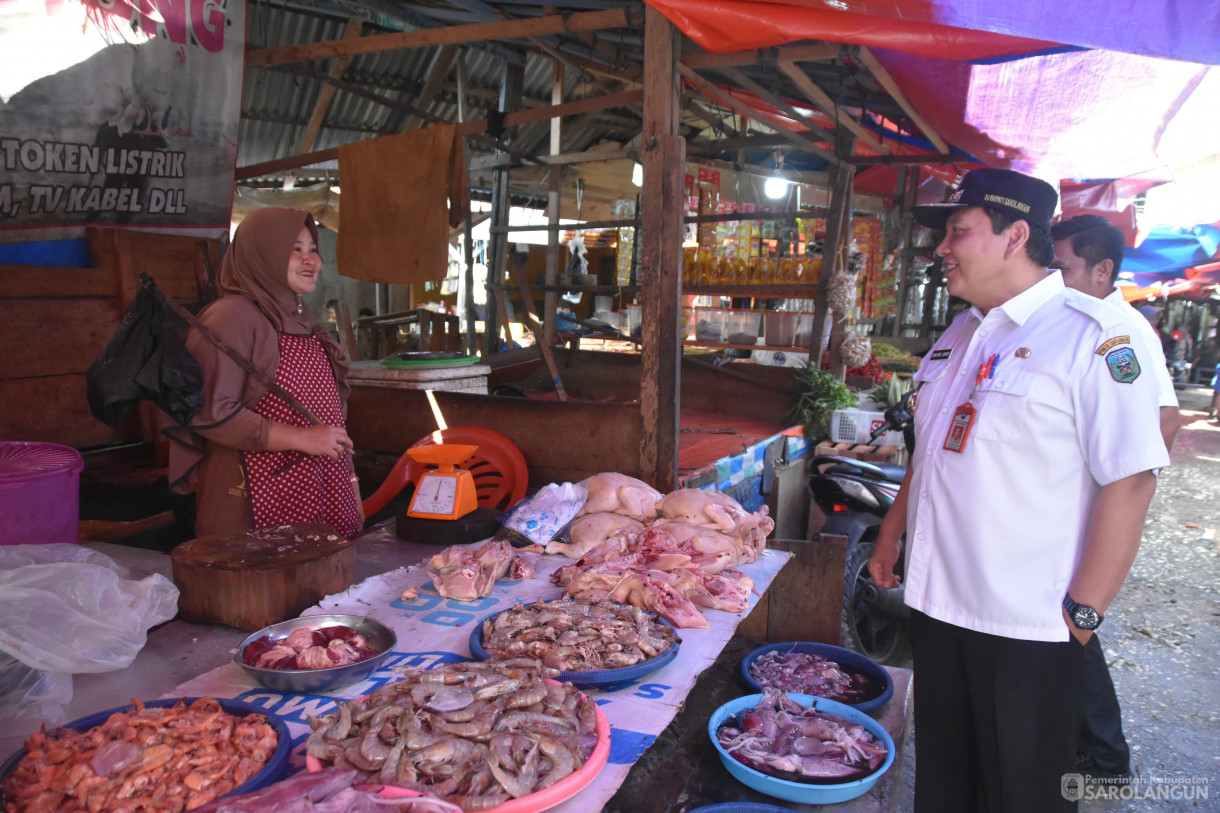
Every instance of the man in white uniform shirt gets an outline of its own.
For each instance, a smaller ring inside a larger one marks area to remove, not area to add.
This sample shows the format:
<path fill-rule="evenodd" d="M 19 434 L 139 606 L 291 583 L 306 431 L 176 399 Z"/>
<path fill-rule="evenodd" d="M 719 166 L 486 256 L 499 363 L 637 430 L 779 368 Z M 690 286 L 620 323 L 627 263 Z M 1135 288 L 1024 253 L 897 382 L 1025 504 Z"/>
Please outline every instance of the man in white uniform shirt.
<path fill-rule="evenodd" d="M 1140 358 L 1148 358 L 1148 372 L 1157 382 L 1161 434 L 1167 450 L 1171 450 L 1180 425 L 1178 402 L 1158 336 L 1147 319 L 1127 303 L 1114 283 L 1121 268 L 1125 244 L 1123 233 L 1104 218 L 1096 215 L 1081 215 L 1055 224 L 1051 230 L 1055 251 L 1054 267 L 1059 268 L 1066 286 L 1114 305 L 1119 311 L 1134 343 L 1140 342 Z M 1121 711 L 1099 638 L 1094 634 L 1087 643 L 1085 650 L 1086 691 L 1081 730 L 1077 748 L 1077 766 L 1080 771 L 1096 778 L 1116 780 L 1130 776 L 1130 752 L 1122 728 Z"/>
<path fill-rule="evenodd" d="M 917 222 L 947 232 L 937 249 L 950 293 L 971 302 L 925 356 L 915 377 L 920 386 L 915 413 L 916 448 L 898 497 L 882 524 L 868 570 L 879 587 L 898 586 L 894 569 L 906 534 L 905 600 L 912 610 L 917 760 L 915 806 L 917 813 L 993 812 L 1034 813 L 1076 809 L 1072 775 L 1084 693 L 1084 646 L 1131 568 L 1156 480 L 1152 471 L 1170 462 L 1158 429 L 1156 387 L 1116 308 L 1066 288 L 1060 275 L 1047 270 L 1054 256 L 1049 227 L 1058 194 L 1046 182 L 1008 170 L 985 169 L 970 171 L 947 204 L 915 207 Z"/>

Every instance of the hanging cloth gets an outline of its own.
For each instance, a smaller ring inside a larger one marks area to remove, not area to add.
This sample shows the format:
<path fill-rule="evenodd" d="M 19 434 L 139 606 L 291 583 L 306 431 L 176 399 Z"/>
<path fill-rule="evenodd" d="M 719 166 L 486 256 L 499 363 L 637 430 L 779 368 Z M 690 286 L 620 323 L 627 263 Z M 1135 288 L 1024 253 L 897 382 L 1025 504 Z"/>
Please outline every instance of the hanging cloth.
<path fill-rule="evenodd" d="M 390 284 L 407 284 L 445 278 L 448 268 L 449 229 L 458 227 L 469 213 L 470 196 L 462 138 L 454 125 L 442 125 L 340 146 L 339 161 L 342 188 L 337 251 L 338 268 L 341 275 L 366 281 Z"/>
<path fill-rule="evenodd" d="M 341 534 L 349 537 L 359 532 L 361 523 L 352 482 L 351 460 L 344 454 L 338 459 L 303 454 L 297 451 L 242 452 L 253 513 L 255 527 L 262 528 L 292 523 L 315 522 L 330 524 Z M 292 394 L 325 424 L 341 427 L 345 424 L 333 373 L 319 339 L 314 335 L 295 335 L 280 333 L 280 359 L 274 383 Z M 310 426 L 310 422 L 276 393 L 269 390 L 253 410 L 273 422 L 302 427 Z"/>

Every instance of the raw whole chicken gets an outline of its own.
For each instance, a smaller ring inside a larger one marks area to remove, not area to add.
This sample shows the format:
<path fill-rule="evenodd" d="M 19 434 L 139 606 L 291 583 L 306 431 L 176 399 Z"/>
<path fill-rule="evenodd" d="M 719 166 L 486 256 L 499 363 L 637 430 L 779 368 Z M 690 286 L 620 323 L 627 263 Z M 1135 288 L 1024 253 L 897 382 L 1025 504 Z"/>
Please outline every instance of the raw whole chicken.
<path fill-rule="evenodd" d="M 654 519 L 659 515 L 657 505 L 662 498 L 662 494 L 645 483 L 635 478 L 613 472 L 603 472 L 590 477 L 580 483 L 588 490 L 589 497 L 579 515 L 609 512 L 620 514 L 639 521 Z"/>
<path fill-rule="evenodd" d="M 613 535 L 624 531 L 636 533 L 644 530 L 644 524 L 625 515 L 611 512 L 584 513 L 569 525 L 568 543 L 553 541 L 546 546 L 546 553 L 560 554 L 576 560 L 582 557 L 590 550 L 600 545 Z"/>
<path fill-rule="evenodd" d="M 765 547 L 766 538 L 774 529 L 774 522 L 768 515 L 768 508 L 764 506 L 754 513 L 748 512 L 732 498 L 717 492 L 694 489 L 680 489 L 665 496 L 658 507 L 665 519 L 676 519 L 690 524 L 706 526 L 727 535 L 736 536 L 743 544 L 744 561 L 753 562 Z"/>
<path fill-rule="evenodd" d="M 513 580 L 533 577 L 533 568 L 523 561 L 513 566 L 519 558 L 506 540 L 490 541 L 473 552 L 461 546 L 453 546 L 431 557 L 426 571 L 439 594 L 446 598 L 469 601 L 490 595 L 496 581 L 508 574 Z"/>

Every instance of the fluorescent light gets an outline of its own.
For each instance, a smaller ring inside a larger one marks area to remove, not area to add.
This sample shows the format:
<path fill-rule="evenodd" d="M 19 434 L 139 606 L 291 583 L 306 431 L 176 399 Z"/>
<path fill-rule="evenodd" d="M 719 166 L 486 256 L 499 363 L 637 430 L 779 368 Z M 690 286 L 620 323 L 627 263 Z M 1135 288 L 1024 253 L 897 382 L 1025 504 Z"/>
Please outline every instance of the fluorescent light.
<path fill-rule="evenodd" d="M 776 199 L 785 197 L 789 194 L 791 183 L 789 180 L 778 177 L 770 177 L 766 179 L 764 186 L 764 194 L 771 199 Z"/>
<path fill-rule="evenodd" d="M 633 163 L 632 180 L 632 184 L 638 187 L 642 187 L 643 179 L 643 168 L 641 164 L 637 162 Z"/>

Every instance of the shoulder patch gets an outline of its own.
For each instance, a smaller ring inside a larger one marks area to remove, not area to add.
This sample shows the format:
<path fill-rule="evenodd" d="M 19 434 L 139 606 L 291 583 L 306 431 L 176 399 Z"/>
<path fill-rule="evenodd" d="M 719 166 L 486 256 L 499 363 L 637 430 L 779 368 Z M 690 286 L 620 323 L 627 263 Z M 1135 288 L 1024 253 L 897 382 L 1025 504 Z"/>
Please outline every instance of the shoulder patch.
<path fill-rule="evenodd" d="M 1109 352 L 1105 359 L 1112 378 L 1119 383 L 1131 383 L 1139 377 L 1141 370 L 1133 348 L 1128 345 Z"/>
<path fill-rule="evenodd" d="M 1116 336 L 1106 341 L 1095 350 L 1097 355 L 1105 355 L 1110 350 L 1119 345 L 1131 343 L 1129 334 L 1128 335 Z"/>

